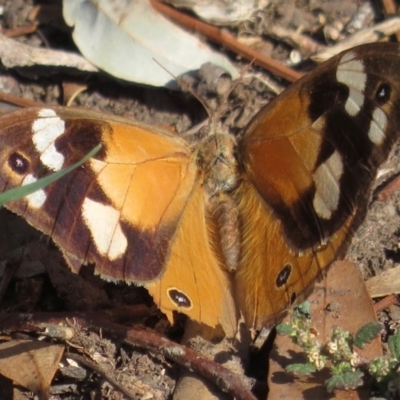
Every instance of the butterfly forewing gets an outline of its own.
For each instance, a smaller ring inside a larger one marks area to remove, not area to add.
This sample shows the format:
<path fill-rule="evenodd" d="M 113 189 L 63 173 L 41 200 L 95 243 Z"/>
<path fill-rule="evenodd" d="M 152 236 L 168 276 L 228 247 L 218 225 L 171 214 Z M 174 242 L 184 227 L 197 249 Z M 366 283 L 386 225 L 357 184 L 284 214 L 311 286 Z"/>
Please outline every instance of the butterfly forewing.
<path fill-rule="evenodd" d="M 211 245 L 212 229 L 206 225 L 206 203 L 200 182 L 201 176 L 188 145 L 176 136 L 139 123 L 78 109 L 53 108 L 24 110 L 1 118 L 0 123 L 0 164 L 3 168 L 0 174 L 0 191 L 31 182 L 53 171 L 74 163 L 100 142 L 102 150 L 80 168 L 33 195 L 5 205 L 11 210 L 21 215 L 34 226 L 52 237 L 62 250 L 70 266 L 77 271 L 83 263 L 94 263 L 96 272 L 106 279 L 127 281 L 147 286 L 157 305 L 172 319 L 172 311 L 178 310 L 212 327 L 220 325 L 226 333 L 233 335 L 236 327 L 237 313 L 232 295 L 231 279 L 223 269 L 220 258 Z"/>
<path fill-rule="evenodd" d="M 45 189 L 16 202 L 7 204 L 8 208 L 23 216 L 37 228 L 51 235 L 65 252 L 73 254 L 82 262 L 95 262 L 98 273 L 110 279 L 144 282 L 157 278 L 165 264 L 168 250 L 187 200 L 191 193 L 196 175 L 196 169 L 187 146 L 179 139 L 165 133 L 151 131 L 140 125 L 116 118 L 106 120 L 99 114 L 67 109 L 38 109 L 18 112 L 11 118 L 2 118 L 0 136 L 2 173 L 0 177 L 1 191 L 32 181 L 77 161 L 89 150 L 101 142 L 102 150 L 83 166 Z"/>

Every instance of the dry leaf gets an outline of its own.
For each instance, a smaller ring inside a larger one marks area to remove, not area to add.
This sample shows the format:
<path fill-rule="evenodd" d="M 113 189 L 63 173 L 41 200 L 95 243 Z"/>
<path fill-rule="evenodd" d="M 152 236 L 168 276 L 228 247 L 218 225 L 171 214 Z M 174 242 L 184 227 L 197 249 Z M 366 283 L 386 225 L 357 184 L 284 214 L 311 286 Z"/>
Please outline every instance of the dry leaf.
<path fill-rule="evenodd" d="M 39 395 L 42 400 L 48 398 L 48 391 L 52 380 L 57 369 L 65 347 L 61 345 L 53 345 L 45 342 L 35 341 L 13 340 L 0 344 L 0 374 Z"/>
<path fill-rule="evenodd" d="M 175 7 L 190 10 L 200 17 L 202 19 L 212 24 L 221 25 L 233 26 L 250 19 L 257 9 L 259 9 L 266 5 L 266 1 L 246 0 L 167 0 L 164 2 L 171 4 Z M 262 5 L 258 3 L 264 3 Z"/>
<path fill-rule="evenodd" d="M 67 67 L 89 72 L 98 72 L 97 68 L 95 67 L 82 57 L 76 54 L 44 48 L 38 48 L 29 46 L 0 34 L 0 58 L 3 65 L 7 68 L 41 66 Z"/>
<path fill-rule="evenodd" d="M 365 283 L 367 287 L 371 297 L 374 298 L 379 297 L 383 297 L 392 294 L 400 294 L 400 266 L 395 267 L 384 271 L 378 275 L 371 278 Z"/>
<path fill-rule="evenodd" d="M 193 35 L 176 26 L 153 9 L 147 0 L 97 0 L 65 0 L 63 4 L 63 14 L 67 24 L 74 27 L 73 37 L 76 44 L 84 56 L 95 65 L 116 77 L 129 81 L 156 86 L 176 87 L 174 76 L 178 76 L 200 68 L 205 62 L 211 62 L 225 69 L 234 79 L 240 75 L 227 58 L 213 51 L 208 46 Z"/>

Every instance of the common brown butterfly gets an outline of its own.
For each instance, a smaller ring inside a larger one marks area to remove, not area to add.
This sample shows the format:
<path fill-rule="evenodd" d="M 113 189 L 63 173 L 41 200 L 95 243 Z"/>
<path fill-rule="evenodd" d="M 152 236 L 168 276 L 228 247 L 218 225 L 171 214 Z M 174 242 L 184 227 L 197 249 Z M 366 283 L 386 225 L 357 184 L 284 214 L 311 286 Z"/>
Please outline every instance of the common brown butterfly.
<path fill-rule="evenodd" d="M 388 156 L 400 130 L 400 47 L 397 43 L 363 45 L 339 54 L 299 80 L 257 114 L 239 137 L 217 132 L 192 145 L 175 135 L 141 123 L 80 109 L 55 107 L 26 109 L 0 117 L 0 191 L 29 183 L 78 161 L 100 142 L 102 150 L 81 167 L 49 186 L 23 199 L 7 204 L 9 209 L 24 217 L 30 224 L 51 236 L 61 249 L 73 270 L 77 272 L 83 263 L 94 263 L 96 272 L 106 279 L 132 282 L 147 288 L 160 308 L 172 319 L 172 311 L 183 312 L 193 319 L 213 327 L 220 324 L 229 336 L 235 331 L 239 314 L 243 314 L 248 327 L 256 329 L 276 323 L 296 298 L 302 297 L 312 283 L 333 260 L 342 256 L 354 232 L 365 216 L 372 184 L 379 166 Z"/>

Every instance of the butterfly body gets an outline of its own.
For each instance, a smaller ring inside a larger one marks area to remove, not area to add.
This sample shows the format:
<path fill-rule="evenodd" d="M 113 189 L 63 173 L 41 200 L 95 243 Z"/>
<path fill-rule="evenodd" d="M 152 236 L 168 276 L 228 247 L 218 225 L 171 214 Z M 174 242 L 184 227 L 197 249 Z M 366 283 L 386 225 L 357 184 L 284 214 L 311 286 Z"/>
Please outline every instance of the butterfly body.
<path fill-rule="evenodd" d="M 127 281 L 146 286 L 162 310 L 172 319 L 172 311 L 181 311 L 198 321 L 211 326 L 221 325 L 228 335 L 234 333 L 240 312 L 250 328 L 274 325 L 296 298 L 302 297 L 321 271 L 343 254 L 354 231 L 364 218 L 371 188 L 378 167 L 387 157 L 399 135 L 400 119 L 400 84 L 396 78 L 400 63 L 399 46 L 395 44 L 364 45 L 338 55 L 303 78 L 257 114 L 238 140 L 227 134 L 210 135 L 193 147 L 175 135 L 142 124 L 84 110 L 59 108 L 23 110 L 0 118 L 0 191 L 30 182 L 79 160 L 100 142 L 103 150 L 80 168 L 39 192 L 7 205 L 39 229 L 52 236 L 59 245 L 73 269 L 78 270 L 81 263 L 94 263 L 96 272 L 107 279 Z"/>

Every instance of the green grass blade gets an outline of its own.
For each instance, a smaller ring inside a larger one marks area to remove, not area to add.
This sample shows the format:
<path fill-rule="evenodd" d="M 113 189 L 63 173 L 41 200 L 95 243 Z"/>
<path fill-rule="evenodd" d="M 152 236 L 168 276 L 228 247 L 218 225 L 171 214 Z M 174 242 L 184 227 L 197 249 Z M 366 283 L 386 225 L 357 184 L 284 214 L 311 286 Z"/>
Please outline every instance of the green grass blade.
<path fill-rule="evenodd" d="M 99 144 L 84 157 L 76 163 L 52 174 L 38 180 L 38 181 L 16 188 L 11 189 L 5 192 L 0 194 L 0 207 L 7 202 L 16 200 L 26 196 L 38 190 L 43 188 L 64 176 L 70 172 L 84 164 L 87 160 L 94 156 L 101 149 L 101 144 Z"/>

